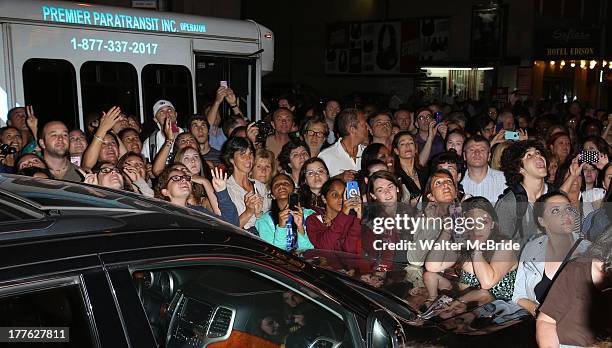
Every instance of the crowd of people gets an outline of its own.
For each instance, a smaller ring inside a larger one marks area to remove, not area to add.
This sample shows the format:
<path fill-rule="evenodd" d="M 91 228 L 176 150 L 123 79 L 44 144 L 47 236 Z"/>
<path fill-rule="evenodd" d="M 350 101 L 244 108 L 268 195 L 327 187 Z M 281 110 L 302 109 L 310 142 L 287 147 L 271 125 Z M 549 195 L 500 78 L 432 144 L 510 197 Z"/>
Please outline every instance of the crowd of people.
<path fill-rule="evenodd" d="M 291 96 L 278 97 L 277 108 L 262 121 L 252 122 L 244 115 L 231 88 L 219 87 L 214 100 L 180 126 L 172 101 L 158 100 L 152 109 L 157 129 L 151 134 L 143 134 L 139 117 L 124 114 L 119 105 L 104 111 L 84 129 L 68 129 L 60 119 L 39 125 L 33 106 L 11 108 L 7 116 L 8 125 L 0 129 L 0 168 L 2 172 L 92 184 L 154 197 L 217 217 L 287 251 L 300 254 L 311 249 L 342 252 L 377 260 L 377 267 L 404 267 L 423 270 L 419 295 L 423 295 L 425 304 L 431 304 L 440 294 L 452 289 L 465 293 L 457 298 L 457 306 L 472 302 L 483 304 L 497 299 L 514 302 L 537 318 L 538 341 L 543 347 L 556 344 L 590 345 L 611 332 L 612 241 L 609 227 L 612 220 L 612 166 L 609 162 L 612 116 L 605 110 L 585 107 L 577 101 L 561 104 L 517 100 L 500 108 L 473 101 L 454 101 L 453 105 L 415 100 L 393 111 L 371 104 L 343 108 L 341 100 L 329 99 L 320 105 L 298 106 Z M 383 216 L 392 217 L 400 213 L 426 217 L 457 217 L 457 206 L 462 217 L 479 218 L 483 225 L 469 230 L 465 238 L 484 242 L 510 240 L 520 244 L 520 250 L 380 250 L 374 246 L 377 239 L 392 243 L 410 240 L 451 241 L 459 237 L 445 226 L 419 227 L 408 233 L 395 227 L 376 232 L 372 222 Z M 456 290 L 447 274 L 453 273 L 460 284 Z M 567 296 L 581 300 L 568 304 Z"/>

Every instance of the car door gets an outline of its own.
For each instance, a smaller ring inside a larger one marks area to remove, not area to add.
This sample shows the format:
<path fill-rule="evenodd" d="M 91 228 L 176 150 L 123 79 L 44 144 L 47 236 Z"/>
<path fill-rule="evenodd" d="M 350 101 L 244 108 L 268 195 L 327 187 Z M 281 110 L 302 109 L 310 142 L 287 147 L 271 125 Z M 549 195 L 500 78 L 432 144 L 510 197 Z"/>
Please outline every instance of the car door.
<path fill-rule="evenodd" d="M 0 347 L 5 343 L 21 342 L 25 346 L 34 343 L 54 343 L 53 347 L 128 347 L 124 332 L 106 276 L 99 265 L 99 258 L 91 256 L 38 264 L 0 268 Z"/>
<path fill-rule="evenodd" d="M 227 347 L 348 347 L 364 347 L 366 338 L 362 336 L 358 318 L 339 304 L 332 296 L 272 265 L 240 257 L 217 256 L 194 258 L 107 265 L 110 280 L 117 296 L 118 303 L 133 347 Z"/>

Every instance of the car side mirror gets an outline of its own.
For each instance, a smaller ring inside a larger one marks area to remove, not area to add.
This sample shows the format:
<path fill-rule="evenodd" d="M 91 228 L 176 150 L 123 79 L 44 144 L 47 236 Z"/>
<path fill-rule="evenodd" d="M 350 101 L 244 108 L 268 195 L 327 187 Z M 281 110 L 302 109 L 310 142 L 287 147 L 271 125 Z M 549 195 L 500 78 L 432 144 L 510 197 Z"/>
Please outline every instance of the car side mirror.
<path fill-rule="evenodd" d="M 385 348 L 404 347 L 406 342 L 403 328 L 397 319 L 383 309 L 378 309 L 367 318 L 367 346 L 374 348 Z"/>

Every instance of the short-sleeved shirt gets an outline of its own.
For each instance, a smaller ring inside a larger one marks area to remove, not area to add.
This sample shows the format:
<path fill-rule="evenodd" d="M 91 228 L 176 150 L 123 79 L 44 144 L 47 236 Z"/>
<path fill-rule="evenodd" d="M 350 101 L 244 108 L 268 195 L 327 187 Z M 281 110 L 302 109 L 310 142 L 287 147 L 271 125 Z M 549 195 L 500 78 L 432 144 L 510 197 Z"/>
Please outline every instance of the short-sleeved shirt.
<path fill-rule="evenodd" d="M 201 155 L 203 161 L 211 161 L 215 167 L 221 163 L 221 152 L 218 150 L 212 147 L 210 147 L 208 153 Z"/>
<path fill-rule="evenodd" d="M 361 167 L 361 158 L 364 148 L 363 144 L 358 146 L 357 158 L 355 162 L 344 149 L 341 143 L 342 139 L 341 137 L 337 142 L 321 152 L 318 157 L 323 160 L 328 168 L 330 178 L 337 175 L 347 170 L 359 171 Z"/>
<path fill-rule="evenodd" d="M 70 163 L 64 176 L 61 180 L 69 181 L 74 182 L 81 182 L 85 179 L 84 178 L 79 172 L 77 169 L 76 165 Z"/>
<path fill-rule="evenodd" d="M 494 205 L 497 201 L 500 195 L 502 194 L 506 187 L 506 181 L 503 172 L 488 167 L 487 174 L 480 183 L 477 183 L 472 180 L 469 175 L 469 170 L 467 170 L 464 178 L 462 181 L 462 185 L 465 193 L 474 196 L 481 196 L 486 198 Z"/>
<path fill-rule="evenodd" d="M 591 346 L 597 342 L 599 335 L 608 336 L 612 331 L 612 323 L 609 318 L 612 311 L 612 290 L 603 292 L 594 286 L 592 276 L 592 260 L 580 258 L 568 263 L 554 281 L 540 311 L 556 321 L 557 334 L 559 339 L 559 343 L 564 345 L 585 346 Z"/>

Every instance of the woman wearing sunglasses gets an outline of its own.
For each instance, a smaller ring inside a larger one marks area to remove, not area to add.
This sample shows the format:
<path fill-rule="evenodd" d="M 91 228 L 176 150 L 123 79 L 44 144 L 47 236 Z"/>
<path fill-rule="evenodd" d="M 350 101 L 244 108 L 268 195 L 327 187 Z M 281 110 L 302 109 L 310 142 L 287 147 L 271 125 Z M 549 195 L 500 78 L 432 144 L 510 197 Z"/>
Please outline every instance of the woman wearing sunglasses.
<path fill-rule="evenodd" d="M 160 174 L 155 191 L 155 197 L 163 199 L 179 206 L 186 207 L 202 212 L 207 215 L 213 216 L 239 227 L 238 214 L 236 208 L 232 202 L 227 191 L 227 174 L 218 168 L 211 170 L 212 178 L 212 185 L 216 193 L 218 204 L 222 215 L 218 215 L 203 207 L 191 205 L 187 202 L 193 190 L 191 180 L 191 176 L 187 174 L 182 170 L 171 167 L 166 169 Z"/>

